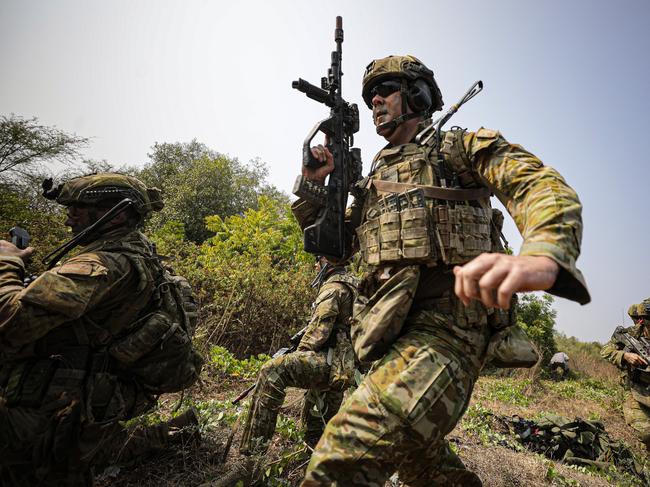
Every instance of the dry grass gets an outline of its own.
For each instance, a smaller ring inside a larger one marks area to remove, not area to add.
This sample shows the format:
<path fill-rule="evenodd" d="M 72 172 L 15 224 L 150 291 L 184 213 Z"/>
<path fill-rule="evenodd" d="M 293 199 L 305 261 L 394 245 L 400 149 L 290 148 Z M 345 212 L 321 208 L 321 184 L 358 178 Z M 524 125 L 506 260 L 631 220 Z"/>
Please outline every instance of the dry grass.
<path fill-rule="evenodd" d="M 516 415 L 531 419 L 543 413 L 552 412 L 566 417 L 597 418 L 603 421 L 610 436 L 615 440 L 624 440 L 639 456 L 645 456 L 645 451 L 623 419 L 620 405 L 623 396 L 618 385 L 617 370 L 587 352 L 582 357 L 578 349 L 571 357 L 578 379 L 559 383 L 540 379 L 540 370 L 519 370 L 507 377 L 488 376 L 479 378 L 472 399 L 471 405 L 480 404 L 495 414 L 507 416 Z M 211 417 L 203 417 L 203 440 L 201 445 L 179 445 L 143 459 L 135 465 L 122 467 L 115 477 L 103 477 L 97 483 L 98 487 L 166 487 L 195 486 L 218 478 L 239 460 L 238 446 L 242 429 L 216 422 Z M 460 423 L 450 436 L 467 466 L 478 474 L 486 487 L 547 486 L 552 485 L 609 486 L 614 484 L 599 476 L 590 476 L 527 451 L 517 452 L 501 446 L 483 444 L 477 434 L 465 431 Z M 203 383 L 193 388 L 190 393 L 194 401 L 225 401 L 234 397 L 251 383 L 251 379 L 227 378 L 217 374 L 206 374 Z M 302 478 L 308 457 L 305 453 L 296 455 L 286 464 L 281 476 L 286 485 L 298 486 Z M 300 446 L 285 436 L 275 435 L 265 463 L 272 464 Z M 296 421 L 300 416 L 302 391 L 290 388 L 282 414 Z M 167 412 L 178 403 L 179 395 L 169 395 L 162 400 L 162 410 Z M 232 445 L 224 461 L 224 453 L 233 429 L 235 430 Z"/>
<path fill-rule="evenodd" d="M 529 453 L 516 452 L 499 446 L 488 447 L 469 441 L 461 439 L 459 455 L 467 467 L 477 473 L 483 482 L 484 487 L 533 487 L 555 485 L 546 477 L 550 465 L 565 478 L 577 481 L 579 485 L 593 487 L 603 487 L 612 485 L 604 479 L 588 475 L 552 462 L 546 462 L 536 455 Z"/>

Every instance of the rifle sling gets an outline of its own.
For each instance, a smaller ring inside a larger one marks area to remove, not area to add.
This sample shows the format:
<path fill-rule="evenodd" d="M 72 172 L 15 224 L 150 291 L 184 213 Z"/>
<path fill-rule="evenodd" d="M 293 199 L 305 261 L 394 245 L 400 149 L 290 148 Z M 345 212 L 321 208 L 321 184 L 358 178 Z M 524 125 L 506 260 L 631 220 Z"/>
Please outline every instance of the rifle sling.
<path fill-rule="evenodd" d="M 421 189 L 424 195 L 429 198 L 436 199 L 456 201 L 460 201 L 477 200 L 490 197 L 491 193 L 490 189 L 485 187 L 481 188 L 460 189 L 454 188 L 446 188 L 435 186 L 430 186 L 371 179 L 369 180 L 368 187 L 374 186 L 378 193 L 401 193 L 416 188 Z"/>

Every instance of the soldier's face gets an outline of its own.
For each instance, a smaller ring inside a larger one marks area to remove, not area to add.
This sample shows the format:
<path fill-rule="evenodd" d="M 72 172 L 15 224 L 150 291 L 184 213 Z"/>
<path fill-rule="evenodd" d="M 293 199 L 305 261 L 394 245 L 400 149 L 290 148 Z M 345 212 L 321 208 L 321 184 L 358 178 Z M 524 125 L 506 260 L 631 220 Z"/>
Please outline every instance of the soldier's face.
<path fill-rule="evenodd" d="M 71 227 L 73 234 L 76 235 L 97 221 L 101 216 L 107 212 L 107 209 L 103 209 L 87 205 L 78 204 L 74 204 L 67 207 L 67 218 L 64 224 L 67 226 Z"/>
<path fill-rule="evenodd" d="M 396 91 L 384 97 L 378 94 L 375 94 L 372 99 L 373 113 L 373 119 L 376 126 L 389 122 L 402 115 L 402 101 L 400 91 Z M 385 128 L 378 131 L 378 134 L 384 137 L 387 137 L 393 129 Z"/>
<path fill-rule="evenodd" d="M 394 120 L 403 114 L 402 109 L 402 96 L 399 90 L 383 96 L 376 93 L 373 97 L 371 101 L 373 108 L 373 120 L 377 128 L 380 125 Z M 377 133 L 395 146 L 406 143 L 411 139 L 414 134 L 412 133 L 418 122 L 418 119 L 412 119 L 402 123 L 395 128 L 391 127 L 378 128 Z M 406 113 L 413 113 L 407 104 Z"/>

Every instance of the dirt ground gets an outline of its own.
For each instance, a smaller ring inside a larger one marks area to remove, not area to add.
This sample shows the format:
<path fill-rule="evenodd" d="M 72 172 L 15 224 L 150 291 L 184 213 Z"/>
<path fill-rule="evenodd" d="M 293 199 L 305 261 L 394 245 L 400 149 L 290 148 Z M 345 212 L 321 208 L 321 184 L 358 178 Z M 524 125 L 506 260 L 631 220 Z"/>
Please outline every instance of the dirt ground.
<path fill-rule="evenodd" d="M 96 483 L 97 487 L 156 487 L 197 486 L 218 479 L 240 459 L 238 447 L 244 413 L 233 425 L 215 427 L 208 417 L 201 417 L 201 441 L 174 445 L 163 451 L 153 452 L 134 464 L 110 467 L 99 476 Z M 454 443 L 463 462 L 481 478 L 485 487 L 524 487 L 558 485 L 567 485 L 595 487 L 617 485 L 601 476 L 589 475 L 547 459 L 537 454 L 525 451 L 519 452 L 500 446 L 484 445 L 476 435 L 469 433 L 459 424 L 449 436 L 449 440 Z M 554 395 L 544 388 L 531 388 L 530 393 L 534 398 L 528 406 L 518 406 L 484 397 L 484 390 L 492 379 L 480 378 L 474 394 L 472 405 L 478 401 L 496 414 L 510 416 L 533 417 L 541 412 L 552 412 L 568 417 L 584 417 L 588 414 L 596 415 L 603 421 L 610 436 L 616 440 L 624 440 L 642 457 L 645 451 L 623 419 L 620 411 L 608 404 L 581 398 L 568 401 Z M 256 485 L 299 485 L 308 461 L 308 451 L 305 446 L 305 451 L 294 455 L 284 467 L 280 477 Z M 219 387 L 205 385 L 190 392 L 196 401 L 231 399 L 248 384 L 243 382 Z M 298 445 L 276 434 L 265 459 L 266 465 L 272 465 Z M 297 421 L 300 413 L 302 391 L 290 388 L 281 414 Z M 162 404 L 163 411 L 177 402 L 178 396 L 169 396 Z M 388 482 L 387 486 L 398 486 L 400 482 Z"/>

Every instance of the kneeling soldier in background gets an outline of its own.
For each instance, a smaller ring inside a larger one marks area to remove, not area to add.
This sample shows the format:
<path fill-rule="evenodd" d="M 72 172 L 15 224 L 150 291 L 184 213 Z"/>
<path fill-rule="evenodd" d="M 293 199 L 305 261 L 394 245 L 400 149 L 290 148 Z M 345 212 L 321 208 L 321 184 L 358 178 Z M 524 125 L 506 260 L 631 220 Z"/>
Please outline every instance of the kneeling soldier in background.
<path fill-rule="evenodd" d="M 621 379 L 624 386 L 628 391 L 623 407 L 623 412 L 626 423 L 634 429 L 641 442 L 645 444 L 646 449 L 650 451 L 650 387 L 647 381 L 648 373 L 646 369 L 649 362 L 636 351 L 632 351 L 628 344 L 623 343 L 627 335 L 639 341 L 642 347 L 650 347 L 650 300 L 645 300 L 640 304 L 630 306 L 628 313 L 636 325 L 625 329 L 618 328 L 610 340 L 601 350 L 601 356 L 608 360 L 622 370 Z"/>
<path fill-rule="evenodd" d="M 245 424 L 239 452 L 249 457 L 222 478 L 218 485 L 230 485 L 238 480 L 252 482 L 256 462 L 251 457 L 265 453 L 275 431 L 278 412 L 284 401 L 287 386 L 307 389 L 302 416 L 302 421 L 305 428 L 305 442 L 312 447 L 317 443 L 329 419 L 339 410 L 345 389 L 353 384 L 356 362 L 350 339 L 349 324 L 358 283 L 357 279 L 347 273 L 345 267 L 332 265 L 323 257 L 319 257 L 316 266 L 318 274 L 312 285 L 318 292 L 309 324 L 295 352 L 272 359 L 262 367 L 258 378 L 249 412 Z"/>
<path fill-rule="evenodd" d="M 65 223 L 75 235 L 51 261 L 51 269 L 23 288 L 24 261 L 33 252 L 32 248 L 22 249 L 0 239 L 0 485 L 25 486 L 80 486 L 93 484 L 92 468 L 115 447 L 114 442 L 125 434 L 121 423 L 153 409 L 159 394 L 181 390 L 196 381 L 203 361 L 192 347 L 191 339 L 196 323 L 196 309 L 188 282 L 162 266 L 152 243 L 138 230 L 147 215 L 162 208 L 159 190 L 147 187 L 136 178 L 116 173 L 104 173 L 75 178 L 53 189 L 51 180 L 44 183 L 44 196 L 66 206 L 68 217 Z M 65 260 L 62 256 L 78 244 L 83 249 Z"/>

